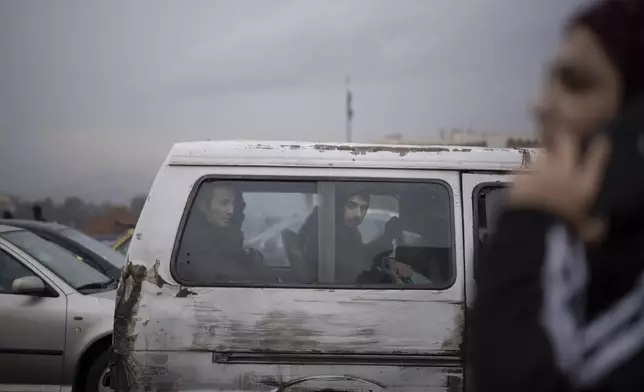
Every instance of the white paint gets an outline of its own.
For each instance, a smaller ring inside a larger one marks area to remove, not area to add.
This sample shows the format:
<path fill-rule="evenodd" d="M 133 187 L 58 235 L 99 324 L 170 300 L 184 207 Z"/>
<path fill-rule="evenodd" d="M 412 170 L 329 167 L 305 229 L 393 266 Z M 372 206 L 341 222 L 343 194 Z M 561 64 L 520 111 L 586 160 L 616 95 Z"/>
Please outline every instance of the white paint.
<path fill-rule="evenodd" d="M 538 150 L 529 149 L 440 146 L 356 144 L 336 143 L 238 141 L 196 142 L 178 143 L 173 146 L 165 164 L 188 166 L 238 166 L 311 167 L 378 168 L 464 170 L 514 170 L 522 168 L 524 151 L 534 157 Z"/>

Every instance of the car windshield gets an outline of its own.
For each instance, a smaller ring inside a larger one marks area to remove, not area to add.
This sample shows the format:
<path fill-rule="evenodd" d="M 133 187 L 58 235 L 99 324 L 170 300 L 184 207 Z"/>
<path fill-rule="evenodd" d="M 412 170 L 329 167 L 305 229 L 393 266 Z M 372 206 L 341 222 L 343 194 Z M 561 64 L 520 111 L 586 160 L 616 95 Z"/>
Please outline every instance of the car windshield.
<path fill-rule="evenodd" d="M 4 233 L 1 236 L 31 256 L 75 289 L 81 289 L 84 287 L 92 287 L 97 289 L 105 287 L 110 284 L 112 280 L 80 260 L 74 255 L 68 251 L 52 242 L 46 240 L 28 231 L 13 231 Z"/>
<path fill-rule="evenodd" d="M 119 269 L 123 267 L 125 260 L 124 256 L 118 252 L 103 243 L 88 236 L 76 230 L 69 228 L 59 231 L 64 235 L 74 241 L 91 251 L 95 253 Z"/>

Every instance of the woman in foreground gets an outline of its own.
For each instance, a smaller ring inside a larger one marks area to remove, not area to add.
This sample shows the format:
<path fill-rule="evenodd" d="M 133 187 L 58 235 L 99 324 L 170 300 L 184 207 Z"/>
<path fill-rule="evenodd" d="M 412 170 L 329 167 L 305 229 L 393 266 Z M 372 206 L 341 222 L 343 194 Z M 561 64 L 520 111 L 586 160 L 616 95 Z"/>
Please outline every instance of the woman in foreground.
<path fill-rule="evenodd" d="M 593 133 L 620 114 L 624 108 L 644 94 L 644 0 L 595 2 L 570 21 L 535 110 L 547 152 L 530 173 L 519 177 L 508 193 L 507 209 L 499 217 L 496 234 L 481 256 L 477 270 L 477 296 L 471 319 L 472 344 L 473 388 L 481 392 L 628 391 L 644 391 L 644 220 L 634 221 L 629 231 L 616 231 L 608 222 L 592 218 L 589 211 L 601 186 L 610 147 L 605 139 L 596 139 L 582 157 L 580 153 L 581 138 Z M 633 211 L 634 218 L 644 211 L 644 199 L 641 211 Z"/>

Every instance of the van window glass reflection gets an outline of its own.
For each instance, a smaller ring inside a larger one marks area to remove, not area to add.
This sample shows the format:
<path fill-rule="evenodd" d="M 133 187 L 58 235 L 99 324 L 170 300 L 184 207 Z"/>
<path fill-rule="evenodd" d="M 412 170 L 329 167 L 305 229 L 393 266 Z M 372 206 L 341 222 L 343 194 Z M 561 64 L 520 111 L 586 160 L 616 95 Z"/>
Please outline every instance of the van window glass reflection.
<path fill-rule="evenodd" d="M 210 286 L 247 283 L 273 285 L 285 284 L 304 285 L 332 284 L 347 287 L 418 285 L 439 289 L 448 287 L 455 277 L 452 248 L 450 194 L 444 185 L 437 183 L 342 182 L 219 181 L 202 182 L 190 209 L 175 260 L 175 271 L 183 284 Z M 325 277 L 322 271 L 332 271 L 331 275 Z"/>

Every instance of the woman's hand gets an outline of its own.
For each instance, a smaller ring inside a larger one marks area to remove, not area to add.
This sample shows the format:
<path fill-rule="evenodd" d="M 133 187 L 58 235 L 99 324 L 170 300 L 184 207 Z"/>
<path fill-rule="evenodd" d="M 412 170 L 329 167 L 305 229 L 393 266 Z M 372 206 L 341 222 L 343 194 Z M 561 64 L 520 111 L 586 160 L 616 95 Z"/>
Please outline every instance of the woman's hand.
<path fill-rule="evenodd" d="M 552 150 L 545 153 L 530 172 L 518 176 L 510 189 L 508 200 L 509 206 L 536 208 L 556 215 L 568 222 L 576 229 L 584 241 L 591 242 L 598 240 L 605 233 L 605 223 L 594 217 L 590 216 L 590 211 L 600 188 L 610 150 L 608 141 L 604 136 L 594 139 L 584 157 L 580 154 L 580 139 L 566 132 L 560 132 L 557 136 Z"/>

